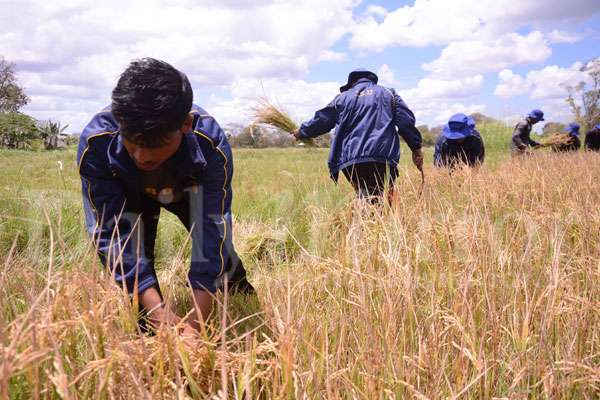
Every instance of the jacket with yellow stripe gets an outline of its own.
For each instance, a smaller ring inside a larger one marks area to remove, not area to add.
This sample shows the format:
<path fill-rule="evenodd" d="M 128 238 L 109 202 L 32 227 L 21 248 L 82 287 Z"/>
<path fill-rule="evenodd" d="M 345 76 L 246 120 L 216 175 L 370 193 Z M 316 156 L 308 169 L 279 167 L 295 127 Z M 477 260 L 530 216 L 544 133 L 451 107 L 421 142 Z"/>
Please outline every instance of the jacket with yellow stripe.
<path fill-rule="evenodd" d="M 125 286 L 131 295 L 136 289 L 141 292 L 157 284 L 152 255 L 147 256 L 143 250 L 143 225 L 141 219 L 141 202 L 152 201 L 143 194 L 141 175 L 123 145 L 118 125 L 110 109 L 106 109 L 93 117 L 81 134 L 77 158 L 82 185 L 83 203 L 87 228 L 104 265 L 108 267 L 118 283 Z M 224 133 L 215 120 L 199 107 L 194 105 L 191 112 L 194 116 L 193 131 L 185 134 L 181 144 L 171 160 L 175 166 L 175 187 L 188 193 L 192 246 L 192 259 L 188 276 L 192 287 L 215 291 L 223 274 L 237 259 L 232 243 L 231 204 L 232 200 L 231 181 L 233 170 L 231 149 Z"/>

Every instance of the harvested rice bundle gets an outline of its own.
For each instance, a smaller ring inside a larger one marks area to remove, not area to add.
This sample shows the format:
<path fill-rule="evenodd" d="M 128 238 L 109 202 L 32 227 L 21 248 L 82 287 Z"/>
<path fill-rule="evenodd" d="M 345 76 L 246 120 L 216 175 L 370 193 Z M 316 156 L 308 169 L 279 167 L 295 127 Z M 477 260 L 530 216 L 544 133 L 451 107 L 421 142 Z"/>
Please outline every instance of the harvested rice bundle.
<path fill-rule="evenodd" d="M 254 123 L 268 125 L 274 127 L 291 134 L 297 129 L 299 128 L 298 124 L 284 111 L 278 108 L 266 99 L 260 99 L 260 100 L 257 106 L 253 108 L 254 116 L 255 120 Z M 307 145 L 314 145 L 313 139 L 302 139 L 301 142 Z"/>
<path fill-rule="evenodd" d="M 573 139 L 572 136 L 567 133 L 554 133 L 556 134 L 552 134 L 549 138 L 542 142 L 542 146 L 545 147 L 555 147 L 560 146 L 572 144 L 571 143 Z"/>

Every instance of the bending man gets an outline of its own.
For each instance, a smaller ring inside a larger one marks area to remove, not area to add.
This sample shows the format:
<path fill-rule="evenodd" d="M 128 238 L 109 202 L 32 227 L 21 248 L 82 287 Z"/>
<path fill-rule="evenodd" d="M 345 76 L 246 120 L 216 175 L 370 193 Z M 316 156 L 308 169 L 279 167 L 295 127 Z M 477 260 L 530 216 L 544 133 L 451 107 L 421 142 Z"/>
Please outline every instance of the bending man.
<path fill-rule="evenodd" d="M 464 114 L 460 113 L 452 116 L 448 122 L 443 128 L 442 132 L 435 145 L 434 158 L 434 165 L 438 167 L 444 167 L 453 168 L 465 164 L 471 167 L 482 164 L 484 160 L 485 151 L 483 141 L 480 134 L 475 128 L 475 121 Z"/>
<path fill-rule="evenodd" d="M 232 245 L 231 184 L 233 169 L 231 149 L 218 123 L 201 108 L 192 104 L 192 88 L 186 76 L 165 62 L 148 58 L 132 62 L 121 76 L 112 94 L 112 105 L 94 116 L 81 135 L 77 157 L 82 184 L 84 210 L 88 229 L 97 247 L 100 258 L 130 295 L 137 293 L 141 304 L 153 324 L 176 324 L 181 320 L 163 301 L 154 265 L 154 248 L 160 209 L 164 208 L 175 214 L 190 232 L 192 240 L 192 256 L 188 277 L 197 307 L 185 329 L 198 329 L 200 322 L 209 316 L 212 306 L 212 293 L 224 287 L 226 280 L 230 288 L 246 292 L 254 291 L 245 278 L 245 271 Z"/>

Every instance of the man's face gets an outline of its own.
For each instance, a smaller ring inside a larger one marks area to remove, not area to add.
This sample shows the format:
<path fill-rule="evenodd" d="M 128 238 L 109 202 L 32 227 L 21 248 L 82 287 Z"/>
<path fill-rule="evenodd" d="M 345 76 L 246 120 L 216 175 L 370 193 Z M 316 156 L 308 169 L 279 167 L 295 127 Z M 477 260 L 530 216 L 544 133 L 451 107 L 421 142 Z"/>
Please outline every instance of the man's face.
<path fill-rule="evenodd" d="M 122 142 L 128 153 L 138 169 L 145 171 L 151 171 L 156 169 L 172 156 L 180 146 L 183 136 L 182 130 L 178 130 L 168 135 L 165 143 L 158 147 L 146 147 L 132 142 L 123 137 Z"/>

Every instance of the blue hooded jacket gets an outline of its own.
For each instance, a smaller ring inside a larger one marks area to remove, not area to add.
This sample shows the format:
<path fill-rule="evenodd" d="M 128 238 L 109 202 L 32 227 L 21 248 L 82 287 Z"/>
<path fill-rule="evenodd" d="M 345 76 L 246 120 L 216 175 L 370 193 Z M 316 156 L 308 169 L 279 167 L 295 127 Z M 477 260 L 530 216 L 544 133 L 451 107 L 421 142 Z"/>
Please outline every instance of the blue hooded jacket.
<path fill-rule="evenodd" d="M 339 171 L 354 164 L 369 162 L 385 163 L 395 167 L 399 162 L 400 154 L 400 135 L 412 150 L 421 148 L 421 133 L 416 129 L 414 115 L 401 98 L 394 90 L 377 85 L 377 76 L 370 71 L 358 70 L 351 73 L 347 84 L 340 89 L 341 93 L 325 107 L 315 113 L 314 118 L 302 124 L 299 130 L 300 138 L 312 138 L 327 133 L 335 127 L 328 163 L 331 176 L 336 180 Z"/>
<path fill-rule="evenodd" d="M 139 293 L 157 284 L 153 261 L 144 255 L 143 234 L 140 218 L 140 202 L 151 200 L 143 194 L 141 174 L 124 148 L 117 121 L 108 108 L 93 117 L 80 136 L 77 159 L 82 185 L 83 203 L 87 228 L 102 261 L 114 275 L 117 282 L 125 286 L 131 295 L 136 288 Z M 199 107 L 192 106 L 193 132 L 186 133 L 176 153 L 169 159 L 174 167 L 173 187 L 180 191 L 188 192 L 192 247 L 192 258 L 188 277 L 192 287 L 215 291 L 219 280 L 236 255 L 232 245 L 231 184 L 233 169 L 231 149 L 223 132 L 215 120 Z"/>

